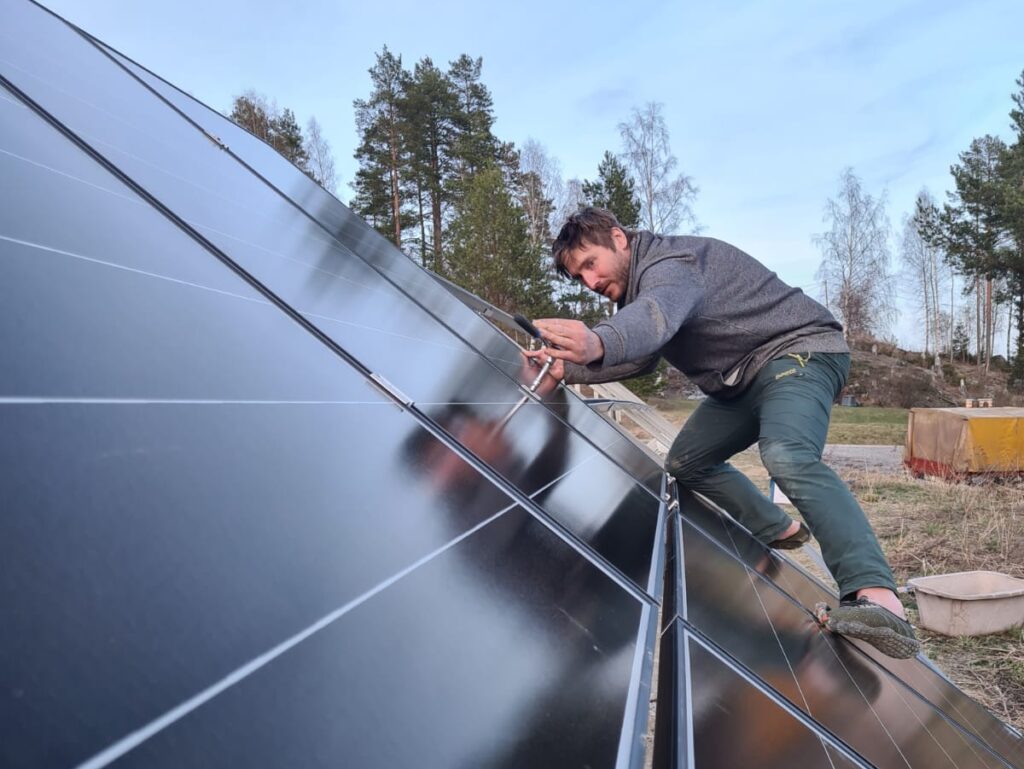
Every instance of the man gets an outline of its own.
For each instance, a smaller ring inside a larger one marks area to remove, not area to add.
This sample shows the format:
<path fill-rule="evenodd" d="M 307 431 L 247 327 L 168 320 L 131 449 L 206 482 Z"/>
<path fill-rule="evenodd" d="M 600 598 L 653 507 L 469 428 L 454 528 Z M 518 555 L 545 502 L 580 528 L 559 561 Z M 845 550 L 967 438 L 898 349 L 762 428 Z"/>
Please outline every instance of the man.
<path fill-rule="evenodd" d="M 573 319 L 542 319 L 534 323 L 553 347 L 527 354 L 539 358 L 548 354 L 558 359 L 550 373 L 571 383 L 611 381 L 651 372 L 661 357 L 679 369 L 708 396 L 687 421 L 668 454 L 666 469 L 684 486 L 701 493 L 728 511 L 770 548 L 797 548 L 814 535 L 840 590 L 839 608 L 819 607 L 819 620 L 833 631 L 863 639 L 892 657 L 914 657 L 919 645 L 895 591 L 893 576 L 864 514 L 847 487 L 821 460 L 832 404 L 846 382 L 851 358 L 840 325 L 826 308 L 785 283 L 751 256 L 717 239 L 627 231 L 604 209 L 586 208 L 569 217 L 552 246 L 557 270 L 617 303 L 618 313 L 591 328 Z M 767 470 L 808 524 L 797 523 L 771 502 L 726 460 L 756 441 Z"/>

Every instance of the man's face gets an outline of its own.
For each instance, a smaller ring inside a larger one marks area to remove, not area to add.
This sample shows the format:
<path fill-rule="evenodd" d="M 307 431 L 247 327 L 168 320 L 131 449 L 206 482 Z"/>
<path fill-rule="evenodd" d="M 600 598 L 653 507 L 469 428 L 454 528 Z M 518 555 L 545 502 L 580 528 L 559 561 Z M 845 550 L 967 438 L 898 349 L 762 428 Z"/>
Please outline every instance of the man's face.
<path fill-rule="evenodd" d="M 631 254 L 626 237 L 621 230 L 612 229 L 613 248 L 586 243 L 568 253 L 565 259 L 565 266 L 569 274 L 575 279 L 583 283 L 590 289 L 616 302 L 625 295 L 628 283 L 630 259 Z"/>

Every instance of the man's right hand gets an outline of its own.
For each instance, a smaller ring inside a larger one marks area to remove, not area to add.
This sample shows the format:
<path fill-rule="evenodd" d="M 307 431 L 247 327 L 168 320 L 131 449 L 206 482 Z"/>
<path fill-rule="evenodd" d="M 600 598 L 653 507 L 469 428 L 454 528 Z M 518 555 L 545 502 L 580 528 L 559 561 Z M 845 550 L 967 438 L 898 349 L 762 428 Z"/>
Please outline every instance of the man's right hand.
<path fill-rule="evenodd" d="M 534 324 L 541 332 L 544 339 L 556 348 L 550 353 L 555 357 L 584 365 L 601 360 L 604 355 L 603 343 L 600 337 L 585 324 L 577 320 L 553 318 L 535 320 Z"/>

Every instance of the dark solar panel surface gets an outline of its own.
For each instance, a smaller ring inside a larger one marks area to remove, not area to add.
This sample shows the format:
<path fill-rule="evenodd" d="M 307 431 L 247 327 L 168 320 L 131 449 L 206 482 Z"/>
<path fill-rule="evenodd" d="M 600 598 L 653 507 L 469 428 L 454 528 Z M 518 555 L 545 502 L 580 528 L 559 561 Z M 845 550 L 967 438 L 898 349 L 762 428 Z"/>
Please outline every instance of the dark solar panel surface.
<path fill-rule="evenodd" d="M 474 350 L 512 378 L 521 377 L 521 365 L 517 349 L 494 332 L 490 325 L 458 303 L 452 303 L 448 291 L 439 287 L 436 281 L 403 256 L 396 257 L 395 249 L 305 175 L 295 173 L 294 167 L 262 141 L 118 53 L 104 46 L 105 51 L 203 130 L 226 144 L 230 152 L 314 221 L 327 236 L 348 247 L 344 270 L 357 270 L 359 265 L 351 264 L 353 255 L 381 273 L 406 300 L 402 304 L 422 306 L 432 315 L 431 323 L 442 323 Z M 549 403 L 548 408 L 561 416 L 635 477 L 656 493 L 660 487 L 660 472 L 641 449 L 573 396 L 562 401 Z"/>
<path fill-rule="evenodd" d="M 756 766 L 766 769 L 782 769 L 786 767 L 841 769 L 864 766 L 841 745 L 824 734 L 815 731 L 765 692 L 759 689 L 693 636 L 679 630 L 687 660 L 693 735 L 693 767 Z M 737 739 L 736 734 L 743 734 L 743 739 Z"/>
<path fill-rule="evenodd" d="M 867 645 L 858 645 L 858 649 L 879 668 L 887 671 L 918 696 L 930 702 L 961 731 L 976 734 L 1005 760 L 1016 766 L 1024 766 L 1024 742 L 1018 735 L 957 688 L 922 659 L 896 660 L 886 657 Z M 812 607 L 817 601 L 835 602 L 838 598 L 814 578 L 788 561 L 767 553 L 736 523 L 704 504 L 692 503 L 686 505 L 686 519 L 707 538 L 694 540 L 694 546 L 706 551 L 709 540 L 744 564 L 748 572 L 754 572 L 768 578 L 779 588 L 804 607 Z M 718 613 L 712 606 L 709 613 Z"/>
<path fill-rule="evenodd" d="M 529 496 L 543 495 L 546 510 L 560 523 L 590 543 L 642 589 L 648 589 L 652 565 L 650 544 L 655 532 L 659 502 L 652 494 L 634 493 L 635 481 L 610 459 L 536 403 L 518 411 L 508 429 L 496 434 L 496 427 L 523 393 L 515 384 L 292 205 L 201 134 L 100 51 L 72 31 L 57 24 L 54 43 L 68 52 L 56 62 L 31 42 L 56 24 L 44 12 L 26 5 L 24 22 L 30 34 L 12 42 L 5 54 L 18 62 L 13 81 L 33 90 L 33 98 L 222 253 L 291 306 L 370 371 L 382 375 L 416 403 L 421 410 Z M 626 528 L 614 516 L 628 517 L 629 529 L 648 541 L 644 550 L 616 548 L 601 531 Z M 599 512 L 570 493 L 583 484 L 613 504 Z M 491 329 L 492 338 L 513 346 Z M 585 467 L 586 482 L 576 473 Z"/>
<path fill-rule="evenodd" d="M 668 539 L 672 550 L 666 562 L 678 566 L 665 589 L 667 608 L 679 626 L 674 632 L 675 643 L 683 630 L 691 628 L 716 645 L 717 653 L 766 686 L 789 706 L 813 720 L 832 739 L 848 747 L 870 765 L 882 767 L 1013 767 L 1021 743 L 1003 724 L 976 706 L 966 707 L 968 698 L 946 682 L 921 660 L 896 661 L 879 655 L 870 647 L 841 640 L 819 628 L 806 605 L 785 587 L 792 584 L 814 599 L 836 600 L 800 570 L 774 556 L 750 540 L 748 534 L 688 494 L 683 501 L 678 538 L 670 525 Z M 693 520 L 711 529 L 715 520 L 727 535 L 719 539 L 707 535 Z"/>
<path fill-rule="evenodd" d="M 289 686 L 306 708 L 300 724 L 327 729 L 304 737 L 301 754 L 283 729 L 272 733 L 283 754 L 253 751 L 251 764 L 337 765 L 339 757 L 373 754 L 363 765 L 393 766 L 395 751 L 453 762 L 513 763 L 524 755 L 547 755 L 570 764 L 614 765 L 634 726 L 641 685 L 642 649 L 653 617 L 649 600 L 625 587 L 582 542 L 614 518 L 606 508 L 577 509 L 562 488 L 588 472 L 648 538 L 619 565 L 648 589 L 659 500 L 543 408 L 526 408 L 507 432 L 508 456 L 492 458 L 509 474 L 534 486 L 518 493 L 558 503 L 584 535 L 580 540 L 517 506 L 511 496 L 432 420 L 398 408 L 339 353 L 263 290 L 5 91 L 0 99 L 0 155 L 5 181 L 0 219 L 0 338 L 9 362 L 0 373 L 4 513 L 0 520 L 4 601 L 0 765 L 97 766 L 120 760 L 159 764 L 141 746 L 165 730 L 177 747 L 159 760 L 180 765 L 188 752 L 177 731 L 198 720 L 198 736 L 228 708 L 242 706 L 255 733 Z M 381 302 L 393 317 L 412 312 L 420 343 L 441 337 L 443 364 L 472 379 L 479 357 L 394 290 Z M 371 706 L 369 692 L 408 703 L 407 727 L 433 720 L 418 742 L 393 729 L 406 715 Z M 521 392 L 486 363 L 481 377 L 499 377 L 483 404 L 502 414 Z M 234 754 L 218 730 L 221 755 L 205 744 L 192 765 L 221 765 Z M 381 314 L 361 319 L 369 336 L 395 330 Z M 23 38 L 40 46 L 51 18 L 27 4 L 41 26 Z M 348 313 L 366 305 L 377 287 L 358 284 Z M 366 718 L 343 734 L 337 720 L 355 705 Z M 27 70 L 11 67 L 10 35 L 2 52 L 4 78 Z M 464 740 L 466 723 L 488 724 L 472 746 Z M 460 407 L 442 385 L 431 407 Z M 324 655 L 343 662 L 332 679 L 320 665 Z M 355 271 L 390 288 L 350 254 Z M 303 698 L 317 684 L 336 701 Z M 365 742 L 373 727 L 393 744 Z M 306 674 L 274 675 L 293 663 Z M 558 447 L 558 460 L 542 461 L 549 446 Z M 480 697 L 457 697 L 476 682 Z M 468 418 L 456 410 L 449 433 Z"/>
<path fill-rule="evenodd" d="M 657 766 L 1021 767 L 1021 739 L 920 660 L 896 662 L 820 632 L 804 607 L 831 597 L 823 584 L 768 552 L 728 519 L 688 495 L 666 528 L 660 471 L 641 450 L 567 391 L 521 409 L 503 430 L 496 426 L 521 395 L 525 373 L 514 345 L 266 145 L 136 65 L 106 50 L 29 1 L 1 0 L 0 74 L 21 96 L 0 88 L 0 386 L 0 497 L 0 610 L 0 766 L 642 766 L 658 604 L 663 598 Z"/>

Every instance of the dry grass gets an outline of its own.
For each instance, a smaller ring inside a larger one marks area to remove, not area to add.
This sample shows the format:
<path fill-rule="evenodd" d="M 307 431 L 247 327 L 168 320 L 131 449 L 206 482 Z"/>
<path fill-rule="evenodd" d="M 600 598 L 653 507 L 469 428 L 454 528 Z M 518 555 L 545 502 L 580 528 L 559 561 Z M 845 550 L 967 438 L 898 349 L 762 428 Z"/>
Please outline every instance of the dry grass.
<path fill-rule="evenodd" d="M 973 570 L 992 570 L 1024 578 L 1024 482 L 1006 483 L 955 484 L 932 479 L 915 479 L 903 471 L 883 473 L 835 467 L 837 471 L 852 488 L 874 528 L 900 585 L 917 576 Z M 920 630 L 925 653 L 938 664 L 958 686 L 1004 720 L 1024 730 L 1024 630 L 1019 628 L 1006 633 L 981 637 L 952 638 Z M 829 443 L 892 444 L 903 443 L 907 413 L 901 409 L 835 409 Z M 732 463 L 765 491 L 768 487 L 768 475 L 755 448 L 737 454 Z M 654 403 L 671 421 L 680 426 L 697 402 L 685 401 L 671 404 Z M 903 597 L 913 620 L 917 609 L 912 596 Z M 807 559 L 798 558 L 802 564 L 816 571 Z"/>
<path fill-rule="evenodd" d="M 978 569 L 991 569 L 1024 578 L 1024 484 L 985 482 L 977 485 L 912 478 L 901 471 L 898 475 L 874 473 L 847 473 L 846 478 L 872 522 L 897 575 L 901 578 Z"/>
<path fill-rule="evenodd" d="M 852 473 L 846 478 L 873 525 L 900 585 L 917 576 L 975 570 L 992 570 L 1024 578 L 1024 484 L 985 482 L 978 485 L 948 483 L 932 479 L 916 479 L 903 474 L 895 475 Z M 924 650 L 960 687 L 1004 720 L 1024 729 L 1024 631 L 1019 627 L 1011 631 L 989 636 L 954 638 L 920 630 Z M 917 607 L 910 597 L 906 604 L 913 618 Z"/>

